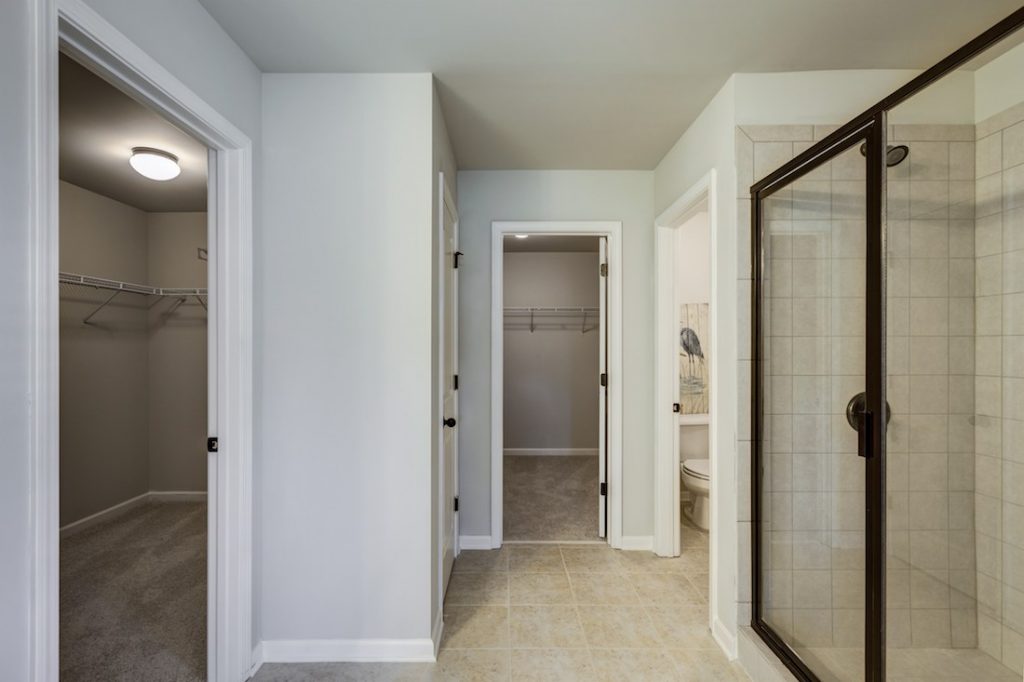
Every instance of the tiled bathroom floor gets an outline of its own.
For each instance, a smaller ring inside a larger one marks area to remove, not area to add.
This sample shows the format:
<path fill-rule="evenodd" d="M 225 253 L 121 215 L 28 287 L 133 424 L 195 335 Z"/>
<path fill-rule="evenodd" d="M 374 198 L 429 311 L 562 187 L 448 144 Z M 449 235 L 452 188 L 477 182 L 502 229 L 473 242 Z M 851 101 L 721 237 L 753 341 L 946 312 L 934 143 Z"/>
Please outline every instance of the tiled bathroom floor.
<path fill-rule="evenodd" d="M 892 649 L 887 652 L 887 662 L 886 679 L 892 682 L 920 682 L 936 680 L 943 682 L 1020 682 L 1021 675 L 1010 670 L 997 661 L 978 649 L 908 649 Z M 863 679 L 863 650 L 852 648 L 815 648 L 808 650 L 809 654 L 818 659 L 830 670 L 845 673 L 832 678 L 846 682 L 857 682 Z"/>
<path fill-rule="evenodd" d="M 497 551 L 464 551 L 457 560 L 445 603 L 445 632 L 437 664 L 267 664 L 259 671 L 256 681 L 369 680 L 380 681 L 491 680 L 728 681 L 749 679 L 738 665 L 729 662 L 708 633 L 707 590 L 707 535 L 684 527 L 684 553 L 680 558 L 664 559 L 647 552 L 621 552 L 602 545 L 508 545 Z"/>

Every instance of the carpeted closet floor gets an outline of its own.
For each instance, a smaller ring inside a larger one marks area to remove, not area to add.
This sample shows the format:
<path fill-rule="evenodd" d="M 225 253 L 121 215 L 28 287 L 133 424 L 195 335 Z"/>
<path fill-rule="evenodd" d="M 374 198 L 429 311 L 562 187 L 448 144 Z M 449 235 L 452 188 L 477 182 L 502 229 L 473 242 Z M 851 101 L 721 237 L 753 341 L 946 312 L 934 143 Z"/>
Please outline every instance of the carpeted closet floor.
<path fill-rule="evenodd" d="M 206 503 L 196 502 L 147 503 L 117 518 L 61 540 L 60 579 L 60 677 L 62 682 L 95 681 L 199 682 L 206 679 Z"/>
<path fill-rule="evenodd" d="M 598 541 L 599 462 L 597 456 L 533 456 L 511 455 L 504 457 L 504 483 L 503 536 L 505 541 Z"/>

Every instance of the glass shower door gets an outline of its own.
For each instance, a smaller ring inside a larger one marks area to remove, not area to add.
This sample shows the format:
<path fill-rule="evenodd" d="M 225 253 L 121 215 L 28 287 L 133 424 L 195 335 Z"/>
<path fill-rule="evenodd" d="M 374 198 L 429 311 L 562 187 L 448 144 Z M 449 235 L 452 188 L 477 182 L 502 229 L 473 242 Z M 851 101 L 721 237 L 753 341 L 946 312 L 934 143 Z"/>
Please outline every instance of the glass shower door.
<path fill-rule="evenodd" d="M 792 176 L 768 183 L 755 193 L 754 209 L 760 229 L 755 241 L 755 345 L 754 354 L 755 553 L 754 626 L 792 669 L 806 679 L 865 680 L 865 615 L 868 598 L 867 461 L 873 450 L 867 419 L 867 358 L 869 278 L 868 251 L 867 161 L 861 147 L 871 129 L 861 130 Z"/>

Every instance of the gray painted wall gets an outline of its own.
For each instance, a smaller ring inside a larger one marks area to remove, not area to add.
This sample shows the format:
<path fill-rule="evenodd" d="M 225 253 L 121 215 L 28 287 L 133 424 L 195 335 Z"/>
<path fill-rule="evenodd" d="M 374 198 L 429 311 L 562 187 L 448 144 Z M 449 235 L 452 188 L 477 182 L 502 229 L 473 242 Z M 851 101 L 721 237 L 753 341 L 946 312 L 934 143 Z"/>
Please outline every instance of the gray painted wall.
<path fill-rule="evenodd" d="M 617 220 L 623 222 L 624 426 L 623 535 L 650 535 L 653 531 L 652 489 L 653 485 L 653 221 L 653 174 L 646 171 L 463 171 L 459 172 L 460 248 L 466 254 L 460 267 L 460 401 L 460 510 L 462 535 L 490 535 L 490 434 L 491 222 L 495 220 Z"/>
<path fill-rule="evenodd" d="M 599 334 L 596 328 L 585 334 L 574 328 L 561 330 L 542 329 L 532 332 L 527 329 L 509 329 L 504 332 L 504 447 L 519 449 L 594 449 L 598 448 L 599 370 Z M 597 306 L 599 302 L 598 252 L 524 253 L 505 253 L 504 260 L 504 298 L 506 307 Z M 588 328 L 596 327 L 598 320 L 595 315 L 587 321 Z"/>

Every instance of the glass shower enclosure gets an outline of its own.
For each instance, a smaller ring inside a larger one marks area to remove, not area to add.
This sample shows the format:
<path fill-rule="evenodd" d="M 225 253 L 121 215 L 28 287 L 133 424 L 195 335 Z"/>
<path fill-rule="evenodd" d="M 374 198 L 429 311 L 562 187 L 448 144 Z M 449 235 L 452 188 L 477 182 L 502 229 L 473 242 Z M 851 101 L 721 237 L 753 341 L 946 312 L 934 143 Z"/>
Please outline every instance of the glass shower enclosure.
<path fill-rule="evenodd" d="M 1022 9 L 753 185 L 752 410 L 753 446 L 753 629 L 801 680 L 1020 679 L 1024 658 L 1024 38 Z"/>

